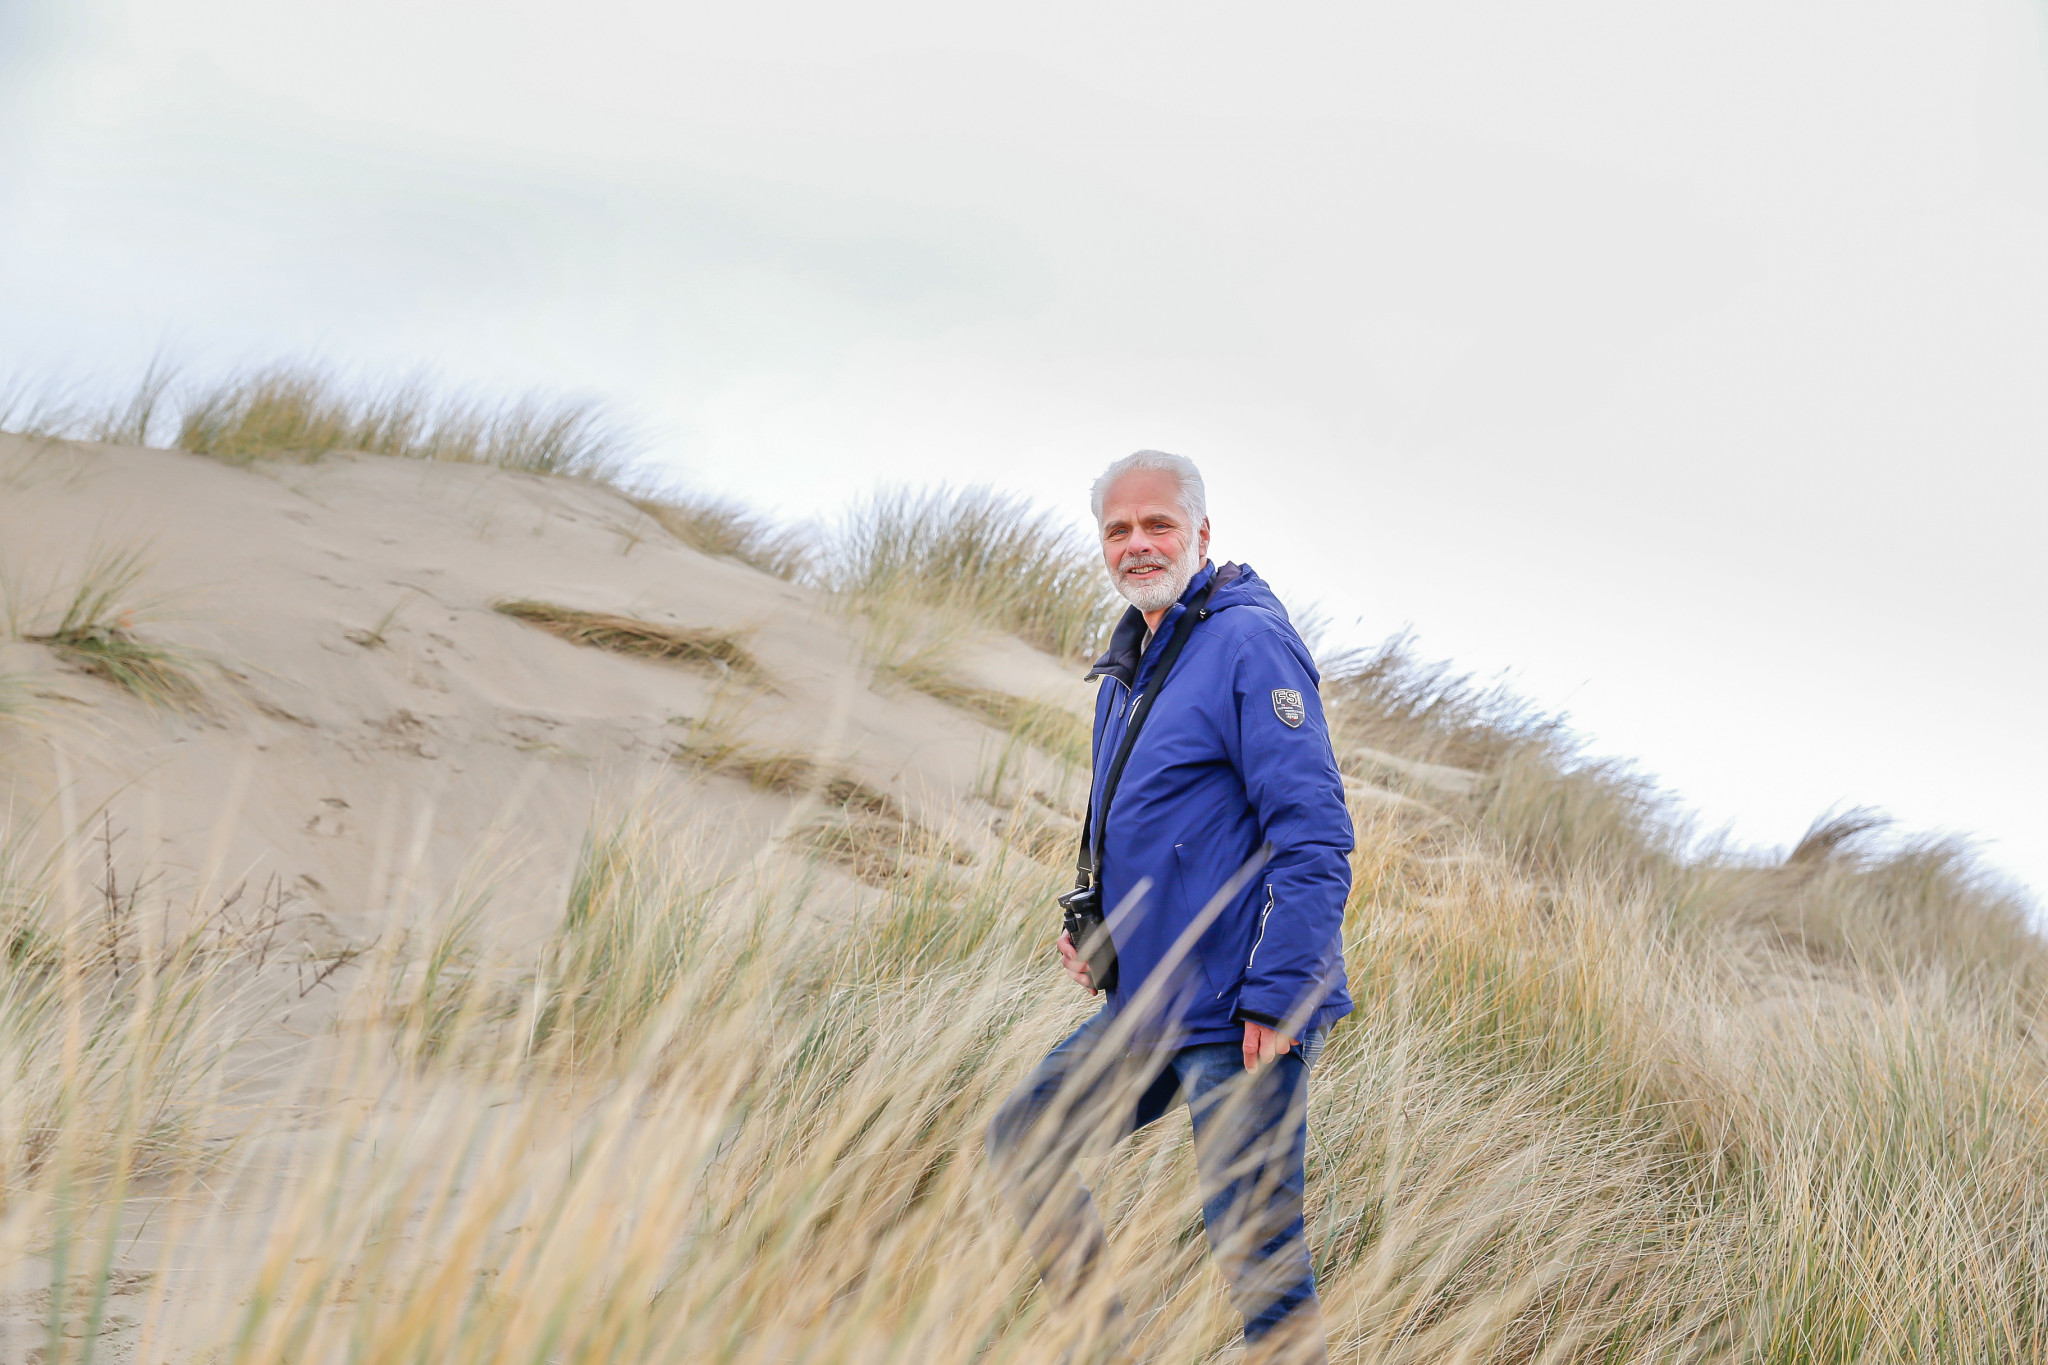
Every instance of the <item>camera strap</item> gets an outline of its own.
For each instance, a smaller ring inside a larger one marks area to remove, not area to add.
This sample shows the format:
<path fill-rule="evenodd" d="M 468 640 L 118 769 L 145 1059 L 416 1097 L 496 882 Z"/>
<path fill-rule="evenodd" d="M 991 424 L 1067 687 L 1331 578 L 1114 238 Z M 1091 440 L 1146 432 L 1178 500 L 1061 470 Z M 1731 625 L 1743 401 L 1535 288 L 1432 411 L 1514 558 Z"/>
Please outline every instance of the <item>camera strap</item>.
<path fill-rule="evenodd" d="M 1103 779 L 1100 801 L 1100 824 L 1106 829 L 1110 805 L 1145 718 L 1197 623 L 1211 615 L 1207 603 L 1218 582 L 1213 572 L 1209 583 L 1186 605 L 1151 677 L 1148 689 L 1134 694 L 1122 740 Z M 1093 836 L 1096 825 L 1096 804 L 1093 793 L 1085 816 L 1077 861 L 1077 888 L 1089 887 L 1097 870 Z"/>

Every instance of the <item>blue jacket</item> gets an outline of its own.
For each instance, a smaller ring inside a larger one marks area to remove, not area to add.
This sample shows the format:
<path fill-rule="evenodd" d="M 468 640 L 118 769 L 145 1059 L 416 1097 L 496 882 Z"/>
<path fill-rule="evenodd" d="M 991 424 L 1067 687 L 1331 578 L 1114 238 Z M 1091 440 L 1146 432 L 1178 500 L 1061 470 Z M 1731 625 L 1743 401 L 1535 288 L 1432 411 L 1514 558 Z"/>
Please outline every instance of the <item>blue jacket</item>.
<path fill-rule="evenodd" d="M 1094 723 L 1094 801 L 1099 802 L 1108 768 L 1122 740 L 1133 692 L 1144 692 L 1188 601 L 1214 578 L 1209 618 L 1198 622 L 1143 725 L 1120 781 L 1107 822 L 1092 820 L 1098 878 L 1119 960 L 1118 988 L 1108 993 L 1108 1011 L 1119 1015 L 1156 973 L 1162 986 L 1133 1033 L 1134 1046 L 1186 1045 L 1241 1039 L 1244 1020 L 1288 1025 L 1296 1036 L 1350 1012 L 1341 939 L 1354 835 L 1317 690 L 1319 674 L 1278 599 L 1249 567 L 1204 566 L 1141 654 L 1145 624 L 1135 607 L 1127 612 L 1088 678 L 1102 677 Z M 1266 858 L 1175 963 L 1173 947 L 1235 874 L 1270 845 Z M 1135 903 L 1130 894 L 1146 878 L 1151 886 Z"/>

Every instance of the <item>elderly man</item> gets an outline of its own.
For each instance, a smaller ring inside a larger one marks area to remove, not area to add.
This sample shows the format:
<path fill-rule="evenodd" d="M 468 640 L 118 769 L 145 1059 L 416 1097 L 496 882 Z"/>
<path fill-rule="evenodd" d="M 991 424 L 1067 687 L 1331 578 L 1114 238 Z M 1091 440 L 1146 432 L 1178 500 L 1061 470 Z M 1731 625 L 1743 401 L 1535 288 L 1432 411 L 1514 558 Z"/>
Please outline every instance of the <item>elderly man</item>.
<path fill-rule="evenodd" d="M 1059 938 L 1061 963 L 1082 989 L 1106 991 L 1106 1007 L 1060 1044 L 1003 1104 L 988 1132 L 991 1163 L 1035 1245 L 1049 1290 L 1099 1305 L 1101 1349 L 1122 1359 L 1123 1309 L 1099 1279 L 1109 1273 L 1102 1224 L 1072 1162 L 1091 1141 L 1116 1140 L 1186 1102 L 1191 1115 L 1207 1237 L 1243 1317 L 1252 1360 L 1322 1361 L 1324 1337 L 1302 1218 L 1307 1084 L 1329 1025 L 1350 1011 L 1340 939 L 1353 834 L 1308 652 L 1270 588 L 1246 566 L 1207 562 L 1210 530 L 1201 475 L 1187 458 L 1144 450 L 1111 464 L 1092 490 L 1106 564 L 1116 590 L 1132 604 L 1088 677 L 1101 678 L 1094 731 L 1094 776 L 1076 905 L 1099 904 L 1101 929 Z"/>

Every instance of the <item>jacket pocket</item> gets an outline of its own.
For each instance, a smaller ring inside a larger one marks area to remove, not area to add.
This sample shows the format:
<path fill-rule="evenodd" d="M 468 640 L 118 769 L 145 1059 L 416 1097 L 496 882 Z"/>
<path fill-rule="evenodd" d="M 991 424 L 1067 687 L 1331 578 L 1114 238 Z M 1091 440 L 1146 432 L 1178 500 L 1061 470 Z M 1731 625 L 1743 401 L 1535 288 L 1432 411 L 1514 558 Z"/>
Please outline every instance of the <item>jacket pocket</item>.
<path fill-rule="evenodd" d="M 1223 907 L 1193 948 L 1208 997 L 1232 1009 L 1242 982 L 1248 938 L 1244 912 L 1246 897 L 1242 892 L 1236 903 Z M 1197 854 L 1178 843 L 1173 848 L 1176 886 L 1186 923 L 1193 923 L 1221 887 L 1206 884 L 1191 870 L 1200 867 Z"/>

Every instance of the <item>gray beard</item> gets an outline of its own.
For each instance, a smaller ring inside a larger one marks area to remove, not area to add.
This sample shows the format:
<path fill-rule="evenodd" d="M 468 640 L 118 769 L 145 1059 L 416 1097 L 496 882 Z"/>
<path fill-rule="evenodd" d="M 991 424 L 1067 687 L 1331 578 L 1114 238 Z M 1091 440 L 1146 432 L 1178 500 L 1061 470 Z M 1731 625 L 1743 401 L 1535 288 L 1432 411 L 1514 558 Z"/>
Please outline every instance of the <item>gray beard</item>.
<path fill-rule="evenodd" d="M 1162 611 L 1172 606 L 1180 597 L 1201 567 L 1202 559 L 1199 548 L 1192 542 L 1179 558 L 1170 564 L 1164 577 L 1133 583 L 1120 572 L 1113 574 L 1113 585 L 1118 593 L 1142 612 Z"/>

